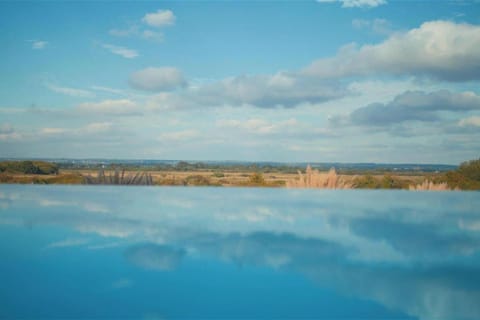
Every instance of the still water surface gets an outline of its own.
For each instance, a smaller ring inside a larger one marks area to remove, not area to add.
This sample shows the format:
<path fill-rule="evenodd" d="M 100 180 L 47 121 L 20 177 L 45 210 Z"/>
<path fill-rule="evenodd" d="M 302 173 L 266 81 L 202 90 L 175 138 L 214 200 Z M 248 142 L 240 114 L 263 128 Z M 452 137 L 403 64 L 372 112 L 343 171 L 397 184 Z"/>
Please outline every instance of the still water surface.
<path fill-rule="evenodd" d="M 4 186 L 0 187 L 0 318 L 114 318 L 123 317 L 153 319 L 186 318 L 300 318 L 347 319 L 480 319 L 480 193 L 465 192 L 348 191 L 235 188 L 213 188 L 58 186 Z"/>

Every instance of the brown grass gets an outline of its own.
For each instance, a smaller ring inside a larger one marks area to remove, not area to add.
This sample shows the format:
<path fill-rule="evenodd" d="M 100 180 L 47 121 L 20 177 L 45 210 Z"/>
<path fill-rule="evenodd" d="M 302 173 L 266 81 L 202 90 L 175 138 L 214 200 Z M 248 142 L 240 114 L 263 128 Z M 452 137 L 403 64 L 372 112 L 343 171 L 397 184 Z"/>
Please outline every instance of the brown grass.
<path fill-rule="evenodd" d="M 424 190 L 433 191 L 443 191 L 460 190 L 457 188 L 453 189 L 449 187 L 447 183 L 446 182 L 440 183 L 435 183 L 427 179 L 422 183 L 415 185 L 411 185 L 409 186 L 409 190 L 416 191 Z"/>
<path fill-rule="evenodd" d="M 339 176 L 336 172 L 335 168 L 331 168 L 328 172 L 321 172 L 316 169 L 312 169 L 310 165 L 308 165 L 304 174 L 298 170 L 298 176 L 296 179 L 290 180 L 286 182 L 286 186 L 290 188 L 309 188 L 332 189 L 350 189 L 354 186 L 351 181 L 347 181 L 344 177 Z"/>

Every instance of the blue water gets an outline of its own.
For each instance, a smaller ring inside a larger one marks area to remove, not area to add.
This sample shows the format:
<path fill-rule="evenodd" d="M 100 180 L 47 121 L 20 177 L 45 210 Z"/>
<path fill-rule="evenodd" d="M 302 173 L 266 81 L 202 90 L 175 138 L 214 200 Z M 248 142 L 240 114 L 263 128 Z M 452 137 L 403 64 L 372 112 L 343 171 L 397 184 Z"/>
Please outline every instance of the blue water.
<path fill-rule="evenodd" d="M 480 193 L 467 192 L 349 191 L 229 188 L 63 186 L 39 186 L 1 185 L 0 190 L 0 318 L 139 318 L 144 319 L 196 318 L 294 318 L 339 319 L 480 319 Z"/>

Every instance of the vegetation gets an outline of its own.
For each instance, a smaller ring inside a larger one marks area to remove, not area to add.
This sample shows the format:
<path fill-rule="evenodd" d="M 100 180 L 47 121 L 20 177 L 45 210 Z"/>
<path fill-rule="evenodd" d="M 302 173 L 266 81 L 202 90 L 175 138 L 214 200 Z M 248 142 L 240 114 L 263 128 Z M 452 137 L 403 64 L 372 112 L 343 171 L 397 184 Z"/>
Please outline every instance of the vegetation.
<path fill-rule="evenodd" d="M 423 183 L 415 185 L 411 185 L 409 186 L 409 190 L 415 190 L 417 191 L 422 190 L 441 191 L 452 190 L 448 185 L 447 183 L 435 183 L 431 181 L 427 180 L 426 179 Z"/>
<path fill-rule="evenodd" d="M 399 166 L 399 171 L 394 171 L 396 167 L 380 169 L 372 169 L 372 164 L 365 164 L 365 170 L 358 169 L 363 165 L 357 164 L 358 168 L 344 164 L 340 175 L 333 168 L 328 171 L 322 171 L 309 165 L 304 172 L 293 166 L 275 164 L 223 163 L 191 163 L 183 161 L 163 163 L 152 165 L 147 162 L 144 166 L 139 162 L 128 163 L 120 165 L 125 169 L 120 170 L 118 164 L 97 162 L 79 161 L 53 163 L 42 161 L 6 161 L 0 162 L 0 183 L 71 184 L 113 184 L 203 186 L 241 186 L 311 188 L 330 188 L 343 189 L 348 188 L 371 189 L 449 190 L 480 190 L 480 159 L 462 163 L 457 169 L 446 172 L 442 171 L 449 166 L 439 166 L 439 171 L 434 172 L 435 166 L 427 166 L 428 171 L 423 172 L 419 171 L 414 172 L 404 171 L 407 167 L 415 169 L 414 165 Z M 91 175 L 91 166 L 99 170 L 96 177 Z M 152 174 L 147 172 L 146 168 L 151 168 Z M 89 168 L 87 172 L 81 170 Z"/>
<path fill-rule="evenodd" d="M 249 177 L 249 185 L 252 186 L 265 186 L 266 184 L 265 178 L 264 177 L 262 173 L 256 172 Z"/>
<path fill-rule="evenodd" d="M 59 169 L 57 165 L 53 163 L 41 161 L 4 161 L 0 163 L 0 173 L 25 174 L 41 174 L 45 175 L 50 174 L 58 174 Z"/>
<path fill-rule="evenodd" d="M 89 175 L 85 176 L 84 183 L 87 184 L 92 184 L 125 185 L 152 185 L 153 181 L 152 176 L 148 173 L 142 172 L 138 172 L 135 174 L 126 174 L 124 169 L 120 174 L 120 170 L 117 168 L 113 174 L 107 175 L 105 174 L 103 169 L 99 170 L 97 177 L 93 177 Z"/>
<path fill-rule="evenodd" d="M 412 182 L 406 179 L 402 179 L 388 174 L 381 177 L 375 177 L 371 175 L 358 176 L 353 179 L 353 188 L 364 189 L 407 189 Z"/>
<path fill-rule="evenodd" d="M 310 165 L 308 165 L 305 172 L 305 175 L 298 171 L 298 178 L 287 182 L 287 187 L 294 188 L 305 188 L 340 189 L 350 189 L 353 187 L 352 183 L 341 177 L 337 174 L 334 168 L 332 168 L 326 173 L 321 173 L 316 169 L 312 169 Z"/>
<path fill-rule="evenodd" d="M 455 189 L 455 188 L 463 190 L 480 190 L 480 159 L 476 160 L 473 160 L 462 163 L 458 169 L 453 171 L 447 172 L 444 177 L 440 179 L 442 183 L 443 182 L 447 183 L 450 188 Z"/>
<path fill-rule="evenodd" d="M 184 180 L 183 184 L 189 186 L 207 186 L 216 185 L 212 183 L 211 182 L 207 177 L 200 175 L 191 175 L 184 179 Z"/>

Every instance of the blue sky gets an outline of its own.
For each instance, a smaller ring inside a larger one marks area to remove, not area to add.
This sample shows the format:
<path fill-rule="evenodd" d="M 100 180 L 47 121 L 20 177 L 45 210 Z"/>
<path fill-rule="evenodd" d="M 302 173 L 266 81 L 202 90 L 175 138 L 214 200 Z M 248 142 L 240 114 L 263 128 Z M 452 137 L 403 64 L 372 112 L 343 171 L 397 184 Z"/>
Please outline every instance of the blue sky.
<path fill-rule="evenodd" d="M 476 1 L 404 1 L 360 0 L 324 1 L 261 1 L 94 2 L 0 2 L 0 40 L 3 45 L 0 54 L 0 157 L 37 157 L 217 160 L 457 163 L 480 156 L 480 3 Z"/>

